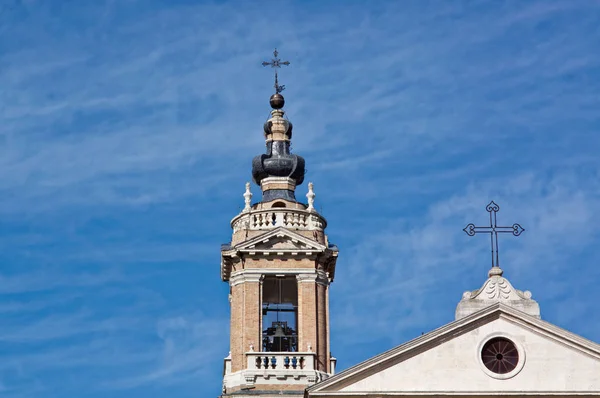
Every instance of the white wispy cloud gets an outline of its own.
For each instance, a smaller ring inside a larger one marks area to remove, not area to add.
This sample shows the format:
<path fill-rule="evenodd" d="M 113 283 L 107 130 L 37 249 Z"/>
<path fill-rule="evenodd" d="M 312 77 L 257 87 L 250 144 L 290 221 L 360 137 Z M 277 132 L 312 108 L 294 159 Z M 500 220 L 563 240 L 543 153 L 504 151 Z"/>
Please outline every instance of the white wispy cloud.
<path fill-rule="evenodd" d="M 598 277 L 592 252 L 598 237 L 598 120 L 597 38 L 598 4 L 563 1 L 518 3 L 383 2 L 375 4 L 315 4 L 284 1 L 271 8 L 247 2 L 163 6 L 157 2 L 107 1 L 56 8 L 51 1 L 27 1 L 0 13 L 2 35 L 16 39 L 0 44 L 0 120 L 0 299 L 0 391 L 7 397 L 80 395 L 141 396 L 169 385 L 169 396 L 197 394 L 197 386 L 219 393 L 222 359 L 227 353 L 227 286 L 218 281 L 218 244 L 228 239 L 228 222 L 242 204 L 243 183 L 249 179 L 250 158 L 263 151 L 262 124 L 267 117 L 272 74 L 259 66 L 276 45 L 293 66 L 282 72 L 289 118 L 294 124 L 293 150 L 307 158 L 308 178 L 316 183 L 318 205 L 328 218 L 330 238 L 342 248 L 335 282 L 332 286 L 332 347 L 342 368 L 450 320 L 463 290 L 480 287 L 488 268 L 486 239 L 469 238 L 460 230 L 468 222 L 486 222 L 484 207 L 492 198 L 502 206 L 501 221 L 521 223 L 527 230 L 519 239 L 503 239 L 501 262 L 515 287 L 531 290 L 541 304 L 543 317 L 587 336 L 598 336 L 600 325 L 588 321 L 598 301 L 590 284 Z"/>
<path fill-rule="evenodd" d="M 597 311 L 598 298 L 594 299 L 591 286 L 600 276 L 596 269 L 585 266 L 585 281 L 573 269 L 580 253 L 592 249 L 600 231 L 597 215 L 600 209 L 600 186 L 596 181 L 571 170 L 549 177 L 533 173 L 493 179 L 464 186 L 464 192 L 429 204 L 423 213 L 396 215 L 384 227 L 365 233 L 363 224 L 353 232 L 355 245 L 341 254 L 349 257 L 338 271 L 332 290 L 333 339 L 344 354 L 353 351 L 346 348 L 358 342 L 363 344 L 384 339 L 392 344 L 402 343 L 400 336 L 415 335 L 417 329 L 426 332 L 452 319 L 454 309 L 464 291 L 480 287 L 490 266 L 488 240 L 481 238 L 470 238 L 460 229 L 470 222 L 484 225 L 487 221 L 486 204 L 492 199 L 502 206 L 498 221 L 504 226 L 518 222 L 527 229 L 520 238 L 502 236 L 500 261 L 506 275 L 517 288 L 532 291 L 535 298 L 541 302 L 542 316 L 566 328 L 572 328 L 572 314 L 563 316 L 559 309 L 572 304 L 580 315 Z M 582 331 L 600 330 L 600 324 L 588 324 Z M 374 325 L 367 334 L 361 326 L 366 324 Z M 584 289 L 586 294 L 575 294 L 574 289 Z"/>

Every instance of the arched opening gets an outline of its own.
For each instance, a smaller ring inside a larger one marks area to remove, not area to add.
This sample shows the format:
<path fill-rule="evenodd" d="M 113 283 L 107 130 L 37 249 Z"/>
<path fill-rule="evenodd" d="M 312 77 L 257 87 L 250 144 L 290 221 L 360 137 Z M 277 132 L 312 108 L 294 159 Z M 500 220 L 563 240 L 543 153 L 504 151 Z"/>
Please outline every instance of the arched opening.
<path fill-rule="evenodd" d="M 298 313 L 298 292 L 297 281 L 294 276 L 279 277 L 269 275 L 264 278 L 262 286 L 262 323 L 263 327 L 262 334 L 263 341 L 262 342 L 262 352 L 298 352 L 298 337 L 297 333 Z"/>
<path fill-rule="evenodd" d="M 285 208 L 286 206 L 287 205 L 283 202 L 279 201 L 272 204 L 271 208 Z"/>

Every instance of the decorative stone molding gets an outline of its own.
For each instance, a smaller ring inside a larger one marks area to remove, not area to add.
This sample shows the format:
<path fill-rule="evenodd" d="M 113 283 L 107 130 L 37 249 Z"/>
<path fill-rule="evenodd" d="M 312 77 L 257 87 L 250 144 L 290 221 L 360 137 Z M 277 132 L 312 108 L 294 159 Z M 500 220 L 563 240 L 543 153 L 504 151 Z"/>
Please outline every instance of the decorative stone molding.
<path fill-rule="evenodd" d="M 317 282 L 327 284 L 333 279 L 338 252 L 337 247 L 324 244 L 285 228 L 276 228 L 276 229 L 262 233 L 232 247 L 228 244 L 223 246 L 221 252 L 221 277 L 223 281 L 229 281 L 232 276 L 248 270 L 244 264 L 242 271 L 233 271 L 234 265 L 240 261 L 244 262 L 250 258 L 254 260 L 259 259 L 297 260 L 304 259 L 315 261 L 320 278 Z M 307 267 L 297 272 L 286 268 L 286 273 L 307 273 Z M 268 270 L 267 266 L 260 269 Z"/>
<path fill-rule="evenodd" d="M 262 179 L 260 183 L 262 191 L 273 190 L 287 190 L 294 191 L 296 187 L 296 180 L 288 177 L 268 177 Z"/>
<path fill-rule="evenodd" d="M 540 311 L 539 304 L 531 298 L 532 296 L 531 292 L 518 290 L 514 288 L 508 280 L 502 276 L 504 272 L 498 267 L 492 267 L 488 274 L 489 277 L 480 289 L 472 291 L 463 292 L 463 296 L 456 309 L 455 319 L 460 319 L 464 317 L 496 303 L 500 302 L 509 306 L 517 309 L 537 318 L 540 318 Z"/>
<path fill-rule="evenodd" d="M 315 283 L 318 278 L 318 276 L 315 271 L 315 273 L 306 273 L 306 270 L 304 270 L 303 273 L 300 273 L 296 275 L 296 280 L 297 278 L 298 283 Z"/>
<path fill-rule="evenodd" d="M 315 283 L 323 285 L 328 286 L 330 282 L 326 272 L 319 270 L 313 273 L 306 273 L 306 270 L 303 270 L 303 272 L 296 275 L 298 283 Z"/>
<path fill-rule="evenodd" d="M 279 269 L 271 269 L 257 268 L 255 269 L 245 269 L 232 274 L 229 279 L 230 285 L 233 286 L 243 283 L 250 282 L 262 282 L 262 281 L 266 275 L 279 275 L 282 271 Z M 293 269 L 295 268 L 285 269 L 285 275 L 296 275 L 297 283 L 315 283 L 328 286 L 330 283 L 326 273 L 322 271 L 307 272 L 307 269 L 303 268 Z"/>
<path fill-rule="evenodd" d="M 322 269 L 318 269 L 317 272 L 317 277 L 316 282 L 321 285 L 328 286 L 330 283 L 329 273 Z"/>
<path fill-rule="evenodd" d="M 327 224 L 326 220 L 320 215 L 313 210 L 311 211 L 300 209 L 278 208 L 267 209 L 248 211 L 244 211 L 232 219 L 231 224 L 234 233 L 243 230 L 268 230 L 280 227 L 301 230 L 313 230 L 322 231 L 326 228 Z"/>
<path fill-rule="evenodd" d="M 237 272 L 233 274 L 230 278 L 230 286 L 234 286 L 239 284 L 248 282 L 252 283 L 252 282 L 256 283 L 262 281 L 263 276 L 262 272 L 258 273 L 254 272 L 248 272 L 240 271 L 242 272 Z"/>
<path fill-rule="evenodd" d="M 316 358 L 316 353 L 312 352 L 291 352 L 287 353 L 277 352 L 246 352 L 246 369 L 233 373 L 226 373 L 224 376 L 224 384 L 226 389 L 255 387 L 259 389 L 261 384 L 268 385 L 297 385 L 300 389 L 303 386 L 312 385 L 329 377 L 329 374 L 315 370 Z"/>

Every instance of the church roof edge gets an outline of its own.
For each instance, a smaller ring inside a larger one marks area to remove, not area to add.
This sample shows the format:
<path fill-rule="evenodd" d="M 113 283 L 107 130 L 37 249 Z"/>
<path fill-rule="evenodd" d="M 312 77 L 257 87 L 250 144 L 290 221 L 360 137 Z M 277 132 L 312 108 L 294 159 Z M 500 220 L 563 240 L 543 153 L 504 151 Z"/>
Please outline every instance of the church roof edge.
<path fill-rule="evenodd" d="M 501 303 L 495 303 L 488 307 L 460 319 L 454 321 L 384 352 L 345 370 L 307 389 L 308 393 L 326 391 L 337 384 L 342 384 L 358 373 L 367 372 L 373 368 L 379 367 L 390 361 L 413 350 L 418 350 L 434 341 L 454 336 L 462 331 L 486 319 L 493 320 L 503 316 L 514 322 L 519 323 L 525 327 L 534 328 L 551 338 L 558 340 L 584 353 L 600 360 L 600 345 L 592 341 L 552 324 Z M 414 395 L 413 392 L 407 392 L 407 395 Z M 523 393 L 519 395 L 527 395 Z"/>

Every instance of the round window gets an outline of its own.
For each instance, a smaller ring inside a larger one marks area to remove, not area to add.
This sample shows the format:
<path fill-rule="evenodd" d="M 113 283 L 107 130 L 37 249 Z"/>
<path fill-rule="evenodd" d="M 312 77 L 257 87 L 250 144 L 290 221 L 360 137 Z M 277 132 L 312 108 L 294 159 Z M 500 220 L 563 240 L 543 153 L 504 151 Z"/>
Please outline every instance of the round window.
<path fill-rule="evenodd" d="M 481 359 L 486 368 L 492 372 L 498 374 L 506 374 L 512 372 L 517 366 L 519 362 L 519 352 L 515 344 L 506 338 L 502 337 L 495 337 L 485 343 L 481 351 Z"/>

